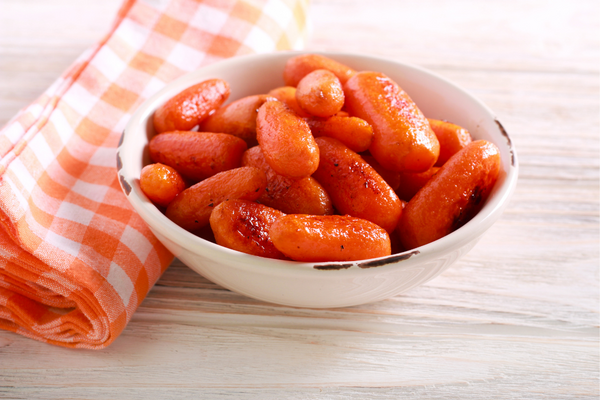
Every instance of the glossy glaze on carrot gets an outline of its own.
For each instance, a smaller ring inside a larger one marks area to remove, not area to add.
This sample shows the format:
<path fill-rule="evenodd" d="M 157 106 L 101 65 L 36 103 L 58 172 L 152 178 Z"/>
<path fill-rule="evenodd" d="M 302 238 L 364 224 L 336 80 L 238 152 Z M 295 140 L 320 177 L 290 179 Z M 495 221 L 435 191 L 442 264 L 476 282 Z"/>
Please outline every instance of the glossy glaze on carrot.
<path fill-rule="evenodd" d="M 268 164 L 259 146 L 255 146 L 247 150 L 242 157 L 242 166 L 252 166 L 261 169 L 265 174 L 267 178 L 267 186 L 262 196 L 256 200 L 263 204 L 289 214 L 309 214 L 320 215 L 333 214 L 334 210 L 330 197 L 323 187 L 312 177 L 297 179 L 288 178 L 275 172 Z"/>
<path fill-rule="evenodd" d="M 335 139 L 326 137 L 316 138 L 321 154 L 319 167 L 313 176 L 325 189 L 329 194 L 336 209 L 342 214 L 346 214 L 371 221 L 389 232 L 393 231 L 396 226 L 402 212 L 401 202 L 393 190 L 375 170 L 357 154 Z"/>
<path fill-rule="evenodd" d="M 286 214 L 282 212 L 258 203 L 245 200 L 234 199 L 222 202 L 211 213 L 209 221 L 217 244 L 235 250 L 245 253 L 268 258 L 285 259 L 285 255 L 276 249 L 269 235 L 269 229 L 275 221 Z"/>
<path fill-rule="evenodd" d="M 194 231 L 207 225 L 212 211 L 217 205 L 226 200 L 233 199 L 255 200 L 261 196 L 266 186 L 266 175 L 260 170 L 253 167 L 242 167 L 219 173 L 188 188 L 179 194 L 167 207 L 166 216 L 178 225 L 189 231 Z"/>
<path fill-rule="evenodd" d="M 291 178 L 298 179 L 310 176 L 317 169 L 319 162 L 319 149 L 305 120 L 289 109 L 284 103 L 277 101 L 270 101 L 265 103 L 260 107 L 257 118 L 257 140 L 269 165 L 278 173 Z"/>
<path fill-rule="evenodd" d="M 317 54 L 303 54 L 289 59 L 284 67 L 283 78 L 286 85 L 291 86 L 297 86 L 301 79 L 309 73 L 318 69 L 325 69 L 330 71 L 335 74 L 342 84 L 343 84 L 352 76 L 357 72 L 355 70 L 347 66 L 328 57 Z"/>
<path fill-rule="evenodd" d="M 498 178 L 501 167 L 499 149 L 493 144 L 482 139 L 471 143 L 450 158 L 439 170 L 408 203 L 404 210 L 398 228 L 398 234 L 405 248 L 410 249 L 430 243 L 447 235 L 466 224 L 481 209 Z"/>
<path fill-rule="evenodd" d="M 323 69 L 319 69 L 311 72 L 301 79 L 297 86 L 296 97 L 299 106 L 310 115 L 325 118 L 332 116 L 339 112 L 342 108 L 344 104 L 344 94 L 342 86 L 339 80 L 332 72 Z"/>
<path fill-rule="evenodd" d="M 366 220 L 349 216 L 334 215 L 324 216 L 302 215 L 295 214 L 285 216 L 278 219 L 272 224 L 269 233 L 272 241 L 276 248 L 284 254 L 294 260 L 308 262 L 347 261 L 352 261 L 386 256 L 391 254 L 390 238 L 387 232 L 377 225 Z"/>
<path fill-rule="evenodd" d="M 212 112 L 222 105 L 228 99 L 230 92 L 230 88 L 226 81 L 219 79 L 210 79 L 190 87 L 184 90 L 170 99 L 156 110 L 153 116 L 153 124 L 156 131 L 158 133 L 176 130 L 190 130 L 196 126 Z"/>
<path fill-rule="evenodd" d="M 365 71 L 358 73 L 348 80 L 344 86 L 346 101 L 345 107 L 350 114 L 366 120 L 372 127 L 374 132 L 373 140 L 369 150 L 382 166 L 387 169 L 400 172 L 404 171 L 419 172 L 427 170 L 436 163 L 439 153 L 439 143 L 427 120 L 417 106 L 403 90 L 392 80 L 383 73 Z"/>
<path fill-rule="evenodd" d="M 260 106 L 269 100 L 275 100 L 274 97 L 266 95 L 253 95 L 239 99 L 221 107 L 211 114 L 200 124 L 199 131 L 231 134 L 244 140 L 250 147 L 257 144 L 256 137 L 256 117 Z"/>
<path fill-rule="evenodd" d="M 291 86 L 281 86 L 283 87 L 278 87 L 268 92 L 268 95 L 276 98 L 285 104 L 299 116 L 305 118 L 310 117 L 310 114 L 303 110 L 298 103 L 296 97 L 296 88 Z"/>
<path fill-rule="evenodd" d="M 149 199 L 155 204 L 162 207 L 166 207 L 181 192 L 186 188 L 186 183 L 182 176 L 173 168 L 163 164 L 157 163 L 146 165 L 142 170 L 140 176 L 140 188 Z"/>
<path fill-rule="evenodd" d="M 435 166 L 440 167 L 454 154 L 473 141 L 469 132 L 464 128 L 458 125 L 445 121 L 432 119 L 428 119 L 430 125 L 435 134 L 438 139 L 440 146 L 440 153 Z"/>
<path fill-rule="evenodd" d="M 153 137 L 149 144 L 150 158 L 155 162 L 166 164 L 174 168 L 185 177 L 196 183 L 220 172 L 239 167 L 241 163 L 241 158 L 247 147 L 246 141 L 232 135 L 222 133 L 179 131 L 161 133 Z"/>
<path fill-rule="evenodd" d="M 342 113 L 338 113 L 328 118 L 311 117 L 306 119 L 309 125 L 314 137 L 325 136 L 334 138 L 342 142 L 352 150 L 358 153 L 368 150 L 371 144 L 373 136 L 373 129 L 366 121 L 357 117 L 344 116 Z"/>

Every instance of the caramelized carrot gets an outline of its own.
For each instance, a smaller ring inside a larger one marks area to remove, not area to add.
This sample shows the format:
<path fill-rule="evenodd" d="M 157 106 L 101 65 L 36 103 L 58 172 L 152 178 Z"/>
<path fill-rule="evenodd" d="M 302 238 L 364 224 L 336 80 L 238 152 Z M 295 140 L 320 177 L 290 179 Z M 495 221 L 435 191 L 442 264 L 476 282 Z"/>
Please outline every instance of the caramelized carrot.
<path fill-rule="evenodd" d="M 291 86 L 297 86 L 301 79 L 309 73 L 318 69 L 325 69 L 330 71 L 335 74 L 342 84 L 343 84 L 352 76 L 357 72 L 351 68 L 328 57 L 316 54 L 304 54 L 289 59 L 284 67 L 283 78 L 286 85 Z"/>
<path fill-rule="evenodd" d="M 401 183 L 401 173 L 388 170 L 382 167 L 373 156 L 367 153 L 365 154 L 361 154 L 361 156 L 386 182 L 395 192 L 398 189 Z"/>
<path fill-rule="evenodd" d="M 329 196 L 323 187 L 312 177 L 308 177 L 296 180 L 284 176 L 276 173 L 268 164 L 259 146 L 255 146 L 247 150 L 242 157 L 242 166 L 252 166 L 261 169 L 265 174 L 267 178 L 267 185 L 264 193 L 257 201 L 267 206 L 271 207 L 289 214 L 309 214 L 320 215 L 333 214 L 334 210 Z"/>
<path fill-rule="evenodd" d="M 437 160 L 439 153 L 439 143 L 427 120 L 417 106 L 403 90 L 393 81 L 382 73 L 365 71 L 358 73 L 348 80 L 344 86 L 346 101 L 346 108 L 351 115 L 364 119 L 373 127 L 374 135 L 369 151 L 384 168 L 394 171 L 403 171 L 420 172 L 431 168 Z"/>
<path fill-rule="evenodd" d="M 272 241 L 276 248 L 293 260 L 308 262 L 349 261 L 360 260 L 386 256 L 391 254 L 390 238 L 387 232 L 377 225 L 366 220 L 349 216 L 334 215 L 320 216 L 294 214 L 281 217 L 272 224 L 269 233 Z"/>
<path fill-rule="evenodd" d="M 344 104 L 344 93 L 340 81 L 332 72 L 322 69 L 318 69 L 307 74 L 298 84 L 296 92 L 296 99 L 300 107 L 305 111 L 311 115 L 324 118 L 332 116 L 341 110 Z"/>
<path fill-rule="evenodd" d="M 167 207 L 166 216 L 178 225 L 189 231 L 194 231 L 208 225 L 211 211 L 223 201 L 230 199 L 241 199 L 253 201 L 260 197 L 266 188 L 266 175 L 260 170 L 253 167 L 241 167 L 219 173 L 196 184 L 181 192 Z"/>
<path fill-rule="evenodd" d="M 320 137 L 316 139 L 320 150 L 320 160 L 319 167 L 313 175 L 329 194 L 336 209 L 342 214 L 348 214 L 352 216 L 365 219 L 377 224 L 390 233 L 396 226 L 402 211 L 401 202 L 395 193 L 378 173 L 356 153 L 352 151 L 335 139 L 326 137 Z"/>
<path fill-rule="evenodd" d="M 242 139 L 228 134 L 206 132 L 175 131 L 159 134 L 152 138 L 149 144 L 150 157 L 153 161 L 165 164 L 174 168 L 185 177 L 196 182 L 214 175 L 220 172 L 239 167 L 243 153 L 247 149 L 247 145 Z"/>
<path fill-rule="evenodd" d="M 305 120 L 300 117 L 279 101 L 271 101 L 263 104 L 259 110 L 257 118 L 257 140 L 269 165 L 279 174 L 292 178 L 298 179 L 310 176 L 317 169 L 319 162 L 319 149 Z"/>
<path fill-rule="evenodd" d="M 229 85 L 224 81 L 220 79 L 210 79 L 188 88 L 184 90 L 166 102 L 155 111 L 153 118 L 154 129 L 159 133 L 176 130 L 190 130 L 196 126 L 214 110 L 221 106 L 227 99 L 230 93 Z"/>
<path fill-rule="evenodd" d="M 157 163 L 144 166 L 140 176 L 140 188 L 149 199 L 154 203 L 162 207 L 166 207 L 178 194 L 186 188 L 185 182 L 182 176 L 173 168 L 163 164 Z"/>
<path fill-rule="evenodd" d="M 284 86 L 273 89 L 267 94 L 276 98 L 285 104 L 299 116 L 305 118 L 311 116 L 301 108 L 296 99 L 296 88 L 291 86 Z"/>
<path fill-rule="evenodd" d="M 209 220 L 217 244 L 235 250 L 245 253 L 263 257 L 282 259 L 286 258 L 274 245 L 269 236 L 269 229 L 275 221 L 285 215 L 284 213 L 264 205 L 249 201 L 236 199 L 223 202 L 214 208 Z"/>
<path fill-rule="evenodd" d="M 450 158 L 410 201 L 405 208 L 398 226 L 398 233 L 405 248 L 410 249 L 421 246 L 439 239 L 461 227 L 471 219 L 483 206 L 498 177 L 500 169 L 500 156 L 498 148 L 492 143 L 483 140 L 479 140 L 471 143 Z"/>
<path fill-rule="evenodd" d="M 396 190 L 396 192 L 401 199 L 405 201 L 410 201 L 415 194 L 439 171 L 439 167 L 433 167 L 426 171 L 417 173 L 407 172 L 400 173 L 400 180 L 401 184 L 399 186 Z"/>
<path fill-rule="evenodd" d="M 473 141 L 469 132 L 465 129 L 459 126 L 446 121 L 428 119 L 429 123 L 439 142 L 440 146 L 440 151 L 438 159 L 435 166 L 440 167 L 454 154 Z"/>
<path fill-rule="evenodd" d="M 349 117 L 338 114 L 325 119 L 314 117 L 306 119 L 309 125 L 314 137 L 325 136 L 331 137 L 339 140 L 352 150 L 358 153 L 365 151 L 370 147 L 373 136 L 373 129 L 367 122 L 362 119 L 355 117 Z"/>
<path fill-rule="evenodd" d="M 243 139 L 249 146 L 253 146 L 257 144 L 256 137 L 256 118 L 258 110 L 263 103 L 276 98 L 266 95 L 253 95 L 239 99 L 219 108 L 205 119 L 200 125 L 199 131 L 222 133 L 226 133 Z"/>

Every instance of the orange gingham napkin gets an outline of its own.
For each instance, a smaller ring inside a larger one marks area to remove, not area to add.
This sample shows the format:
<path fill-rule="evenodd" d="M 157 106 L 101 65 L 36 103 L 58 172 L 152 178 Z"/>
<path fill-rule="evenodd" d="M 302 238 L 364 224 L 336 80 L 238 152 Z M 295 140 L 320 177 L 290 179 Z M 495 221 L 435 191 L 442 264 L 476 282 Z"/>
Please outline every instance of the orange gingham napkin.
<path fill-rule="evenodd" d="M 86 52 L 34 103 L 22 111 L 0 131 L 0 327 L 45 342 L 70 347 L 99 349 L 108 346 L 122 331 L 148 292 L 172 260 L 172 255 L 156 240 L 138 215 L 133 212 L 119 186 L 116 170 L 116 148 L 125 125 L 134 110 L 148 97 L 172 80 L 203 65 L 234 55 L 302 47 L 306 25 L 307 0 L 126 0 L 110 32 L 104 40 Z"/>

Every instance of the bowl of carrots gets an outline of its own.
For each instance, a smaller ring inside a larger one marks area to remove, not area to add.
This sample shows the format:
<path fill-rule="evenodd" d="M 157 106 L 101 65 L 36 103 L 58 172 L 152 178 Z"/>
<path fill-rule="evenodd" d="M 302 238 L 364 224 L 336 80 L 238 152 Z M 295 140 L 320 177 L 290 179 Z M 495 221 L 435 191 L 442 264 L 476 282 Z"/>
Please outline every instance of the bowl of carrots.
<path fill-rule="evenodd" d="M 359 54 L 282 52 L 236 57 L 210 65 L 179 78 L 143 103 L 129 121 L 117 152 L 118 172 L 123 190 L 132 205 L 160 241 L 187 266 L 221 286 L 256 299 L 289 306 L 319 308 L 351 306 L 386 299 L 431 280 L 467 253 L 500 217 L 516 186 L 518 171 L 517 153 L 505 129 L 490 109 L 460 87 L 425 69 L 388 59 Z"/>

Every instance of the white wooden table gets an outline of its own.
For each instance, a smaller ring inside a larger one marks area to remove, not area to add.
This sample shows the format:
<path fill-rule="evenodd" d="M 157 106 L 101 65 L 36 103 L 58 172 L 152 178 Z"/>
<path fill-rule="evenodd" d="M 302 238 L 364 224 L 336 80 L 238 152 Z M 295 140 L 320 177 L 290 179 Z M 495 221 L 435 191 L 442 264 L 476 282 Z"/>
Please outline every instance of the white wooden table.
<path fill-rule="evenodd" d="M 0 331 L 0 398 L 23 399 L 163 399 L 170 398 L 301 399 L 324 398 L 359 399 L 597 399 L 599 395 L 599 123 L 600 9 L 597 0 L 484 0 L 312 0 L 311 14 L 313 30 L 308 49 L 363 52 L 421 65 L 461 85 L 493 108 L 512 138 L 520 159 L 521 173 L 517 190 L 504 216 L 466 257 L 430 283 L 389 300 L 352 308 L 320 310 L 298 309 L 259 302 L 225 290 L 175 262 L 145 300 L 122 335 L 103 351 L 74 351 L 40 343 L 8 332 Z M 119 5 L 120 0 L 0 0 L 0 125 L 35 98 L 89 45 L 103 36 Z"/>

